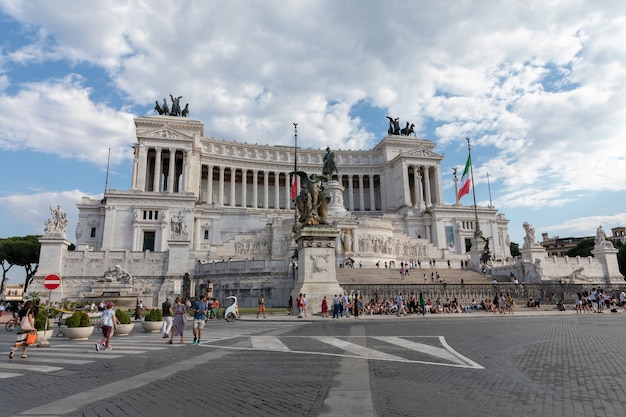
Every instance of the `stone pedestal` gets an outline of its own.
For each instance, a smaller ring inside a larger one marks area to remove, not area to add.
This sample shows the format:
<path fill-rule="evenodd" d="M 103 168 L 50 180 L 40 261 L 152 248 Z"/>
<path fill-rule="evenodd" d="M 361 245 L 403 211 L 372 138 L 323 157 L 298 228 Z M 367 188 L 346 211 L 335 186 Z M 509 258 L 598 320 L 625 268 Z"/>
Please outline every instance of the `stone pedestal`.
<path fill-rule="evenodd" d="M 185 240 L 184 241 L 178 240 L 169 240 L 168 243 L 169 250 L 168 251 L 168 260 L 166 276 L 174 276 L 179 277 L 188 272 L 188 266 L 187 262 L 189 257 L 188 253 L 189 251 L 190 242 Z"/>
<path fill-rule="evenodd" d="M 324 186 L 325 190 L 329 193 L 331 200 L 328 205 L 327 212 L 329 218 L 338 218 L 349 217 L 350 213 L 346 209 L 344 205 L 343 196 L 344 187 L 340 185 L 338 181 L 332 180 L 327 182 Z"/>
<path fill-rule="evenodd" d="M 608 245 L 603 246 L 597 244 L 591 252 L 601 265 L 602 267 L 602 274 L 607 284 L 614 283 L 624 283 L 624 279 L 620 272 L 617 257 L 618 249 L 615 249 L 610 242 Z"/>
<path fill-rule="evenodd" d="M 58 233 L 47 234 L 43 237 L 39 239 L 41 245 L 39 263 L 40 267 L 32 282 L 28 287 L 27 292 L 42 292 L 46 300 L 50 294 L 50 301 L 59 302 L 63 299 L 63 277 L 64 273 L 63 266 L 63 261 L 66 257 L 68 248 L 71 243 L 66 237 L 65 233 L 56 232 Z M 61 277 L 61 286 L 51 292 L 43 287 L 43 279 L 50 274 L 55 274 Z"/>
<path fill-rule="evenodd" d="M 542 261 L 547 257 L 547 253 L 544 247 L 540 245 L 534 245 L 528 248 L 521 248 L 520 252 L 522 256 L 522 261 L 525 262 L 535 263 L 535 260 L 538 259 Z"/>
<path fill-rule="evenodd" d="M 483 253 L 483 249 L 484 243 L 480 237 L 474 236 L 472 240 L 472 244 L 469 252 L 468 253 L 470 257 L 468 260 L 468 269 L 473 270 L 478 272 L 482 272 L 481 269 L 481 257 Z M 480 244 L 483 243 L 483 246 Z"/>
<path fill-rule="evenodd" d="M 336 257 L 335 253 L 338 231 L 331 226 L 326 225 L 304 226 L 295 236 L 298 253 L 298 278 L 292 293 L 293 304 L 292 315 L 297 315 L 298 311 L 296 302 L 299 294 L 306 294 L 308 314 L 312 315 L 320 312 L 322 300 L 326 295 L 330 310 L 332 307 L 332 301 L 335 294 L 343 294 L 343 289 L 339 286 L 336 276 Z"/>

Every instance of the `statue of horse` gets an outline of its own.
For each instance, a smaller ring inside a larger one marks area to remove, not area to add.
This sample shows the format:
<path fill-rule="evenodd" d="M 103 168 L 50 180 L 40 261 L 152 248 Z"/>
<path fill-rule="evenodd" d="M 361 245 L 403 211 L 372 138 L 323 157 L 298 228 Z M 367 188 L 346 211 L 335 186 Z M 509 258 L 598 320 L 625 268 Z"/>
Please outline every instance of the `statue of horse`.
<path fill-rule="evenodd" d="M 158 101 L 155 101 L 155 106 L 154 111 L 156 111 L 159 115 L 163 115 L 164 114 L 163 110 L 159 104 Z"/>
<path fill-rule="evenodd" d="M 187 117 L 189 113 L 189 103 L 186 103 L 185 107 L 184 108 L 181 113 L 182 117 Z"/>
<path fill-rule="evenodd" d="M 409 122 L 407 122 L 406 127 L 402 129 L 401 128 L 400 134 L 404 136 L 409 136 L 414 133 L 414 124 L 411 124 L 409 127 Z"/>
<path fill-rule="evenodd" d="M 163 100 L 163 104 L 162 109 L 164 115 L 169 115 L 169 108 L 167 104 L 165 97 Z"/>

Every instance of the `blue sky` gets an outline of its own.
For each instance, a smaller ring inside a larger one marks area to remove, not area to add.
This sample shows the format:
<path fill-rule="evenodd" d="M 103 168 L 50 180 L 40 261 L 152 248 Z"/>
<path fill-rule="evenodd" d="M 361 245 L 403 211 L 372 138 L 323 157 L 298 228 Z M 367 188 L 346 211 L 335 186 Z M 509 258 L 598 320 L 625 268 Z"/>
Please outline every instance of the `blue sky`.
<path fill-rule="evenodd" d="M 398 1 L 350 0 L 340 1 L 140 1 L 0 1 L 0 177 L 0 237 L 41 234 L 51 206 L 60 204 L 69 215 L 68 239 L 74 240 L 78 202 L 82 196 L 99 197 L 104 190 L 109 146 L 112 152 L 108 188 L 129 189 L 135 115 L 153 115 L 154 102 L 174 94 L 190 105 L 190 117 L 205 123 L 205 135 L 244 142 L 292 145 L 294 122 L 298 122 L 298 144 L 307 148 L 370 149 L 387 133 L 387 114 L 415 124 L 418 136 L 437 142 L 437 151 L 445 156 L 442 166 L 446 203 L 455 203 L 452 167 L 462 168 L 467 158 L 466 136 L 471 138 L 478 204 L 489 204 L 488 172 L 493 203 L 508 218 L 511 241 L 523 243 L 523 222 L 530 222 L 538 232 L 564 237 L 593 235 L 600 224 L 606 229 L 625 225 L 626 99 L 626 2 L 614 1 Z M 461 201 L 470 206 L 471 195 Z"/>

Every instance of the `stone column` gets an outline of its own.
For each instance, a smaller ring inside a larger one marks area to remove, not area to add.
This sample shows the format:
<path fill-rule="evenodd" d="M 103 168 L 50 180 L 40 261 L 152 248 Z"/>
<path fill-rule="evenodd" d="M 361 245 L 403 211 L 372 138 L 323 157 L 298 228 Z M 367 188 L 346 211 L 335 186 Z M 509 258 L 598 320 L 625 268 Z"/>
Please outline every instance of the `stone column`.
<path fill-rule="evenodd" d="M 169 148 L 169 162 L 167 178 L 167 193 L 174 193 L 174 184 L 176 176 L 175 168 L 176 152 L 176 148 Z"/>
<path fill-rule="evenodd" d="M 409 166 L 403 165 L 402 170 L 402 189 L 404 204 L 405 205 L 410 207 L 411 205 L 411 199 L 409 182 L 408 167 Z"/>
<path fill-rule="evenodd" d="M 230 191 L 230 206 L 235 207 L 236 205 L 236 197 L 235 193 L 236 179 L 236 169 L 232 167 L 231 166 Z"/>
<path fill-rule="evenodd" d="M 252 197 L 253 201 L 252 204 L 252 208 L 258 208 L 258 170 L 254 169 L 253 172 L 253 183 L 252 181 L 253 191 Z"/>
<path fill-rule="evenodd" d="M 158 147 L 155 150 L 155 166 L 153 176 L 153 187 L 152 192 L 161 192 L 160 186 L 161 182 L 161 173 L 162 169 L 161 168 L 162 148 Z"/>
<path fill-rule="evenodd" d="M 370 203 L 370 211 L 376 211 L 375 200 L 375 196 L 374 189 L 375 191 L 374 184 L 374 175 L 370 173 L 369 177 Z"/>
<path fill-rule="evenodd" d="M 426 202 L 425 200 L 426 207 L 430 207 L 432 204 L 431 196 L 430 177 L 430 167 L 425 165 L 424 170 L 424 180 L 425 198 Z"/>
<path fill-rule="evenodd" d="M 353 183 L 353 175 L 348 175 L 348 187 L 349 205 L 349 209 L 350 211 L 354 211 L 354 202 Z"/>
<path fill-rule="evenodd" d="M 365 210 L 364 203 L 364 194 L 363 175 L 361 174 L 358 175 L 359 185 L 359 202 L 360 204 L 359 211 L 363 211 Z"/>
<path fill-rule="evenodd" d="M 224 199 L 225 171 L 225 167 L 220 165 L 219 170 L 218 201 L 219 206 L 224 206 Z"/>
<path fill-rule="evenodd" d="M 247 194 L 246 196 L 247 188 L 247 169 L 243 168 L 242 169 L 242 174 L 241 195 L 241 208 L 245 208 L 247 204 L 246 200 Z"/>
<path fill-rule="evenodd" d="M 213 166 L 210 164 L 208 164 L 207 169 L 208 169 L 207 182 L 207 194 L 206 203 L 208 204 L 212 204 L 213 202 L 213 195 L 212 197 L 213 189 L 212 179 L 213 177 Z"/>
<path fill-rule="evenodd" d="M 264 174 L 264 208 L 267 209 L 269 208 L 269 173 L 268 171 L 264 171 L 263 176 Z"/>
<path fill-rule="evenodd" d="M 280 204 L 279 203 L 280 192 L 279 183 L 279 172 L 275 171 L 274 174 L 274 201 L 275 199 L 274 209 L 279 209 Z"/>

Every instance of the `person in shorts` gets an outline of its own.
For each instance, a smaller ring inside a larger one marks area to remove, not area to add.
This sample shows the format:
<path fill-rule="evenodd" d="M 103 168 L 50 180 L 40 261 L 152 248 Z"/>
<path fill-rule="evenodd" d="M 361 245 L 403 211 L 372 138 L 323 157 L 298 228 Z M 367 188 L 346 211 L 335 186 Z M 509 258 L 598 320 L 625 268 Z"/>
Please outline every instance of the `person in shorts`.
<path fill-rule="evenodd" d="M 258 309 L 256 317 L 259 318 L 259 314 L 262 314 L 264 319 L 265 317 L 266 319 L 265 312 L 265 298 L 263 293 L 262 293 L 259 298 L 258 301 Z"/>
<path fill-rule="evenodd" d="M 199 301 L 195 302 L 191 310 L 194 314 L 193 321 L 193 333 L 194 339 L 193 344 L 199 345 L 202 334 L 202 330 L 204 327 L 207 317 L 207 309 L 206 296 L 202 295 Z"/>

